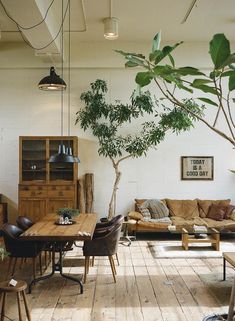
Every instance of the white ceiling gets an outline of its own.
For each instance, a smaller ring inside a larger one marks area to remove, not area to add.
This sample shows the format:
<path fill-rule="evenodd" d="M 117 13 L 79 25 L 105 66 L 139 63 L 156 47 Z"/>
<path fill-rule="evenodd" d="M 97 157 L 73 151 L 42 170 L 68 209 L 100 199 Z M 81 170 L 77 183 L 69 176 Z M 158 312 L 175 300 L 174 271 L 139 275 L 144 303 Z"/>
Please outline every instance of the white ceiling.
<path fill-rule="evenodd" d="M 198 0 L 185 23 L 181 23 L 193 0 L 113 0 L 113 15 L 119 19 L 119 39 L 115 41 L 123 41 L 146 42 L 150 41 L 157 31 L 162 30 L 162 38 L 166 41 L 209 41 L 215 33 L 222 32 L 231 40 L 235 41 L 235 0 Z M 77 42 L 86 41 L 106 41 L 103 36 L 103 19 L 109 16 L 109 8 L 110 0 L 83 0 L 84 4 L 87 30 L 84 32 L 78 32 L 84 28 L 83 14 L 81 10 L 81 4 L 82 0 L 71 0 L 71 28 L 78 31 L 72 33 L 72 40 Z M 52 0 L 2 0 L 7 9 L 11 12 L 12 17 L 23 24 L 28 26 L 39 21 L 37 14 L 29 5 L 30 2 L 43 4 L 46 9 Z M 6 15 L 0 5 L 0 30 L 2 30 L 2 36 L 0 42 L 23 41 L 15 25 Z M 55 0 L 49 13 L 47 18 L 48 20 L 55 19 L 59 24 L 61 17 L 61 0 Z M 33 38 L 43 40 L 44 31 L 38 27 L 34 32 Z M 65 7 L 68 0 L 64 0 Z"/>

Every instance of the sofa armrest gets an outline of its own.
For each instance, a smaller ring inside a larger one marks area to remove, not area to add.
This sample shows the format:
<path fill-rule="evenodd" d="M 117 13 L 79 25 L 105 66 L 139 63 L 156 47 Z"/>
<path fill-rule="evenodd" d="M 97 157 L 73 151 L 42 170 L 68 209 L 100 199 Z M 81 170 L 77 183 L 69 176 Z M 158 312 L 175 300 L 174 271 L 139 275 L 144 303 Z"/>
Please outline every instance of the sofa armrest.
<path fill-rule="evenodd" d="M 141 213 L 134 211 L 132 211 L 128 213 L 128 219 L 133 219 L 137 221 L 139 220 L 143 220 L 144 217 L 143 216 Z"/>

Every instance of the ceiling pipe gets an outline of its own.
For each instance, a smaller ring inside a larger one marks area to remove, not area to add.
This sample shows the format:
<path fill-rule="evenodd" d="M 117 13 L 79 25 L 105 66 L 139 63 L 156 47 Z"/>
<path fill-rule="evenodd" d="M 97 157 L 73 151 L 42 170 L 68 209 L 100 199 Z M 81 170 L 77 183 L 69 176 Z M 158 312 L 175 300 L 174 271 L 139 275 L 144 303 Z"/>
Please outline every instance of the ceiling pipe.
<path fill-rule="evenodd" d="M 181 24 L 185 23 L 186 22 L 194 7 L 197 1 L 198 0 L 193 0 L 183 19 L 181 22 Z"/>

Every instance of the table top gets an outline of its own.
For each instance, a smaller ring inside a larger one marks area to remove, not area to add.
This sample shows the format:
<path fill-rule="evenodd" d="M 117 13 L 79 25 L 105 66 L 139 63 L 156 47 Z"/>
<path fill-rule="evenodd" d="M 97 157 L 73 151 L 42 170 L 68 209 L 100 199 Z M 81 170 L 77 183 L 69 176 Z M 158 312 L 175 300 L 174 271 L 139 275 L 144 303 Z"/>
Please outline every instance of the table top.
<path fill-rule="evenodd" d="M 167 229 L 173 234 L 185 234 L 198 235 L 203 234 L 207 235 L 216 234 L 220 234 L 220 232 L 214 228 L 208 228 L 205 230 L 194 230 L 193 227 L 178 227 L 174 230 Z"/>
<path fill-rule="evenodd" d="M 72 219 L 77 223 L 70 225 L 56 225 L 55 223 L 58 219 L 58 215 L 53 213 L 54 214 L 49 214 L 44 217 L 38 222 L 21 234 L 20 238 L 23 240 L 33 241 L 31 240 L 42 241 L 67 241 L 88 240 L 92 239 L 97 220 L 97 214 L 80 214 Z"/>

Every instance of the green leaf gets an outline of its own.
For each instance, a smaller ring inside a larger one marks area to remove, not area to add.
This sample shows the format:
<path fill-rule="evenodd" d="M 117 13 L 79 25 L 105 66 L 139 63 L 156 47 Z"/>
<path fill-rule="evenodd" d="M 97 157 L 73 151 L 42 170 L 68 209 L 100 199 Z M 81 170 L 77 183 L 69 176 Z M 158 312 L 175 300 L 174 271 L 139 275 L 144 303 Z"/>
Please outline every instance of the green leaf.
<path fill-rule="evenodd" d="M 198 86 L 203 85 L 207 83 L 212 83 L 212 81 L 207 79 L 195 79 L 192 84 L 192 86 L 196 88 Z"/>
<path fill-rule="evenodd" d="M 193 86 L 193 87 L 198 89 L 206 93 L 210 93 L 216 95 L 217 93 L 216 89 L 213 87 L 212 87 L 205 85 L 200 85 L 196 86 Z"/>
<path fill-rule="evenodd" d="M 153 61 L 158 57 L 162 55 L 162 51 L 160 50 L 159 50 L 154 51 L 156 52 L 150 53 L 149 58 L 150 61 L 152 62 Z"/>
<path fill-rule="evenodd" d="M 230 55 L 225 61 L 222 65 L 221 68 L 225 67 L 229 65 L 233 65 L 231 64 L 234 63 L 235 63 L 235 53 L 234 53 Z M 231 68 L 231 66 L 229 67 L 232 69 L 234 68 Z"/>
<path fill-rule="evenodd" d="M 128 59 L 128 56 L 137 57 L 143 59 L 145 59 L 145 56 L 141 54 L 132 53 L 128 53 L 121 50 L 116 50 L 114 51 L 124 56 Z"/>
<path fill-rule="evenodd" d="M 198 99 L 209 104 L 210 104 L 214 106 L 218 106 L 218 104 L 217 104 L 213 101 L 207 98 L 202 97 L 198 98 Z"/>
<path fill-rule="evenodd" d="M 193 87 L 203 91 L 203 92 L 207 93 L 211 93 L 216 95 L 217 93 L 216 89 L 213 87 L 208 86 L 205 84 L 210 83 L 212 82 L 210 80 L 202 79 L 195 79 L 191 85 Z"/>
<path fill-rule="evenodd" d="M 142 87 L 143 87 L 149 84 L 151 81 L 153 77 L 153 75 L 149 72 L 141 72 L 137 73 L 135 80 L 137 84 L 138 84 Z"/>
<path fill-rule="evenodd" d="M 125 64 L 125 67 L 135 67 L 139 65 L 135 62 L 131 61 L 127 61 Z"/>
<path fill-rule="evenodd" d="M 180 75 L 184 76 L 191 75 L 205 75 L 205 74 L 201 72 L 196 68 L 191 67 L 187 66 L 185 67 L 183 67 L 176 69 L 176 73 L 177 71 Z"/>
<path fill-rule="evenodd" d="M 235 104 L 235 98 L 232 98 L 232 100 Z"/>
<path fill-rule="evenodd" d="M 224 34 L 216 34 L 210 42 L 210 47 L 209 52 L 210 54 L 215 67 L 215 69 L 217 69 L 221 68 L 230 55 L 230 44 Z"/>
<path fill-rule="evenodd" d="M 171 63 L 174 68 L 175 66 L 175 64 L 173 56 L 169 53 L 168 56 Z"/>
<path fill-rule="evenodd" d="M 152 46 L 152 53 L 156 52 L 155 51 L 160 49 L 161 37 L 161 31 L 157 33 L 153 39 Z"/>
<path fill-rule="evenodd" d="M 229 90 L 232 91 L 235 89 L 235 71 L 234 73 L 230 75 L 229 80 Z"/>
<path fill-rule="evenodd" d="M 167 56 L 169 56 L 170 53 L 183 42 L 179 42 L 181 43 L 177 43 L 173 46 L 165 46 L 162 50 L 161 52 L 160 49 L 157 53 L 155 60 L 155 63 L 156 65 Z"/>
<path fill-rule="evenodd" d="M 235 71 L 231 70 L 224 72 L 221 74 L 221 77 L 227 77 L 234 73 Z"/>

